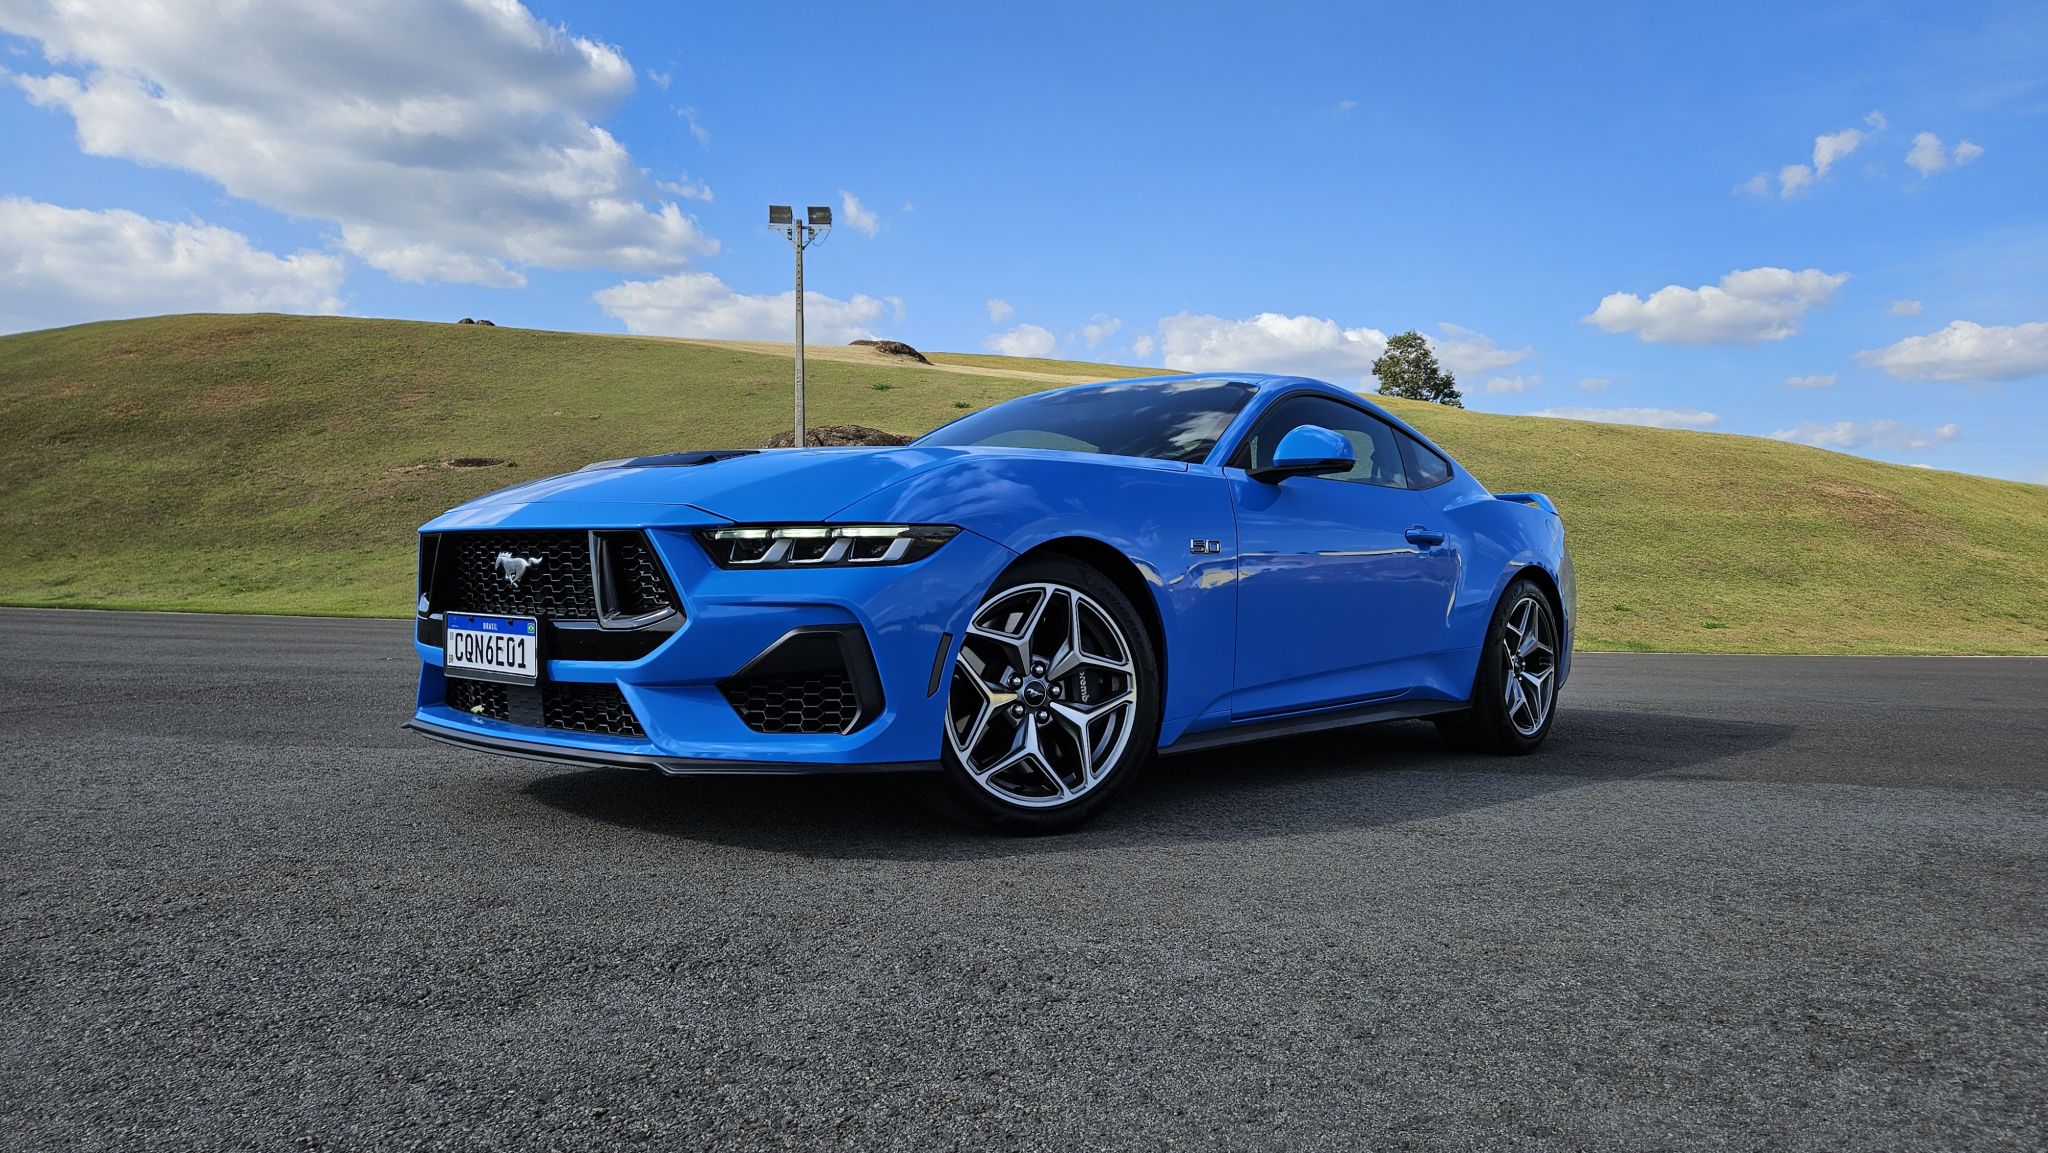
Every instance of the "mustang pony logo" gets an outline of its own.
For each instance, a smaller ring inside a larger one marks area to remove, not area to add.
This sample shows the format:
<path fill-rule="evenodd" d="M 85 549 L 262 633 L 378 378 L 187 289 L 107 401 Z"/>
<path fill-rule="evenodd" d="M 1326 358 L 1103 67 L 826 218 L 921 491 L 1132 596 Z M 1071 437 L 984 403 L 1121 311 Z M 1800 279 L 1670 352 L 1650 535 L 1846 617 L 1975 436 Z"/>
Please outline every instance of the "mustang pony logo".
<path fill-rule="evenodd" d="M 512 588 L 517 589 L 526 573 L 540 564 L 543 558 L 537 557 L 520 557 L 508 552 L 500 552 L 495 559 L 495 569 Z"/>

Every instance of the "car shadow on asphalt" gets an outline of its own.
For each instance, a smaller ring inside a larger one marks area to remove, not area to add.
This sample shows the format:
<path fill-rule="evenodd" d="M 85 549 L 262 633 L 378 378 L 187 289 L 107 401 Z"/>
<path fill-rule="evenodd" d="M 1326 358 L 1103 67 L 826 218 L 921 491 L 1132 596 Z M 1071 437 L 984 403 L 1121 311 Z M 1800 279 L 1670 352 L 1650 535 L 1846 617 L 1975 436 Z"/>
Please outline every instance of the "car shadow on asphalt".
<path fill-rule="evenodd" d="M 1542 751 L 1521 758 L 1471 755 L 1449 749 L 1426 722 L 1397 723 L 1160 759 L 1092 823 L 1066 835 L 1035 838 L 1002 837 L 959 826 L 939 814 L 926 796 L 936 782 L 928 776 L 669 777 L 616 770 L 584 770 L 545 776 L 526 786 L 528 797 L 557 811 L 659 836 L 810 856 L 934 861 L 1010 857 L 1140 844 L 1245 840 L 1424 820 L 1506 804 L 1591 784 L 1691 769 L 1719 760 L 1754 755 L 1788 740 L 1795 726 L 1738 720 L 1602 710 L 1564 712 Z"/>

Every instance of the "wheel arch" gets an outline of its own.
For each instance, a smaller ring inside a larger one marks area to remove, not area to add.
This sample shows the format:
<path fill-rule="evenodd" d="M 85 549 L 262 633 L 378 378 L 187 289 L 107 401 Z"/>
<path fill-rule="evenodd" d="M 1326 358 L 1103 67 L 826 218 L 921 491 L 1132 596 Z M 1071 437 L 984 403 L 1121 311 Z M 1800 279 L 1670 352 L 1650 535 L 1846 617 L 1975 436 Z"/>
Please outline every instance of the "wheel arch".
<path fill-rule="evenodd" d="M 1560 686 L 1569 678 L 1572 651 L 1575 645 L 1575 622 L 1565 603 L 1565 599 L 1558 578 L 1538 563 L 1527 563 L 1519 567 L 1502 585 L 1495 598 L 1493 610 L 1497 612 L 1502 601 L 1516 582 L 1527 579 L 1541 590 L 1558 622 L 1561 639 L 1559 662 L 1561 673 L 1558 679 Z"/>
<path fill-rule="evenodd" d="M 1020 561 L 1046 556 L 1059 556 L 1085 565 L 1099 572 L 1122 592 L 1137 611 L 1155 653 L 1162 702 L 1166 699 L 1169 658 L 1164 620 L 1155 592 L 1136 563 L 1114 546 L 1095 538 L 1079 536 L 1064 536 L 1041 542 L 1020 555 Z"/>

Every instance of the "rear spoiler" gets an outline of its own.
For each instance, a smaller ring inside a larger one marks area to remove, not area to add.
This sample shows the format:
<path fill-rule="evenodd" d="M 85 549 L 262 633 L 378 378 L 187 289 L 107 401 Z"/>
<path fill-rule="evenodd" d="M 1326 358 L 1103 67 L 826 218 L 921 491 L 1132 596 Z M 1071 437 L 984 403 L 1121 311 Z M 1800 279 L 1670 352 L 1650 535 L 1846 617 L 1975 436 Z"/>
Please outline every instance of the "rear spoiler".
<path fill-rule="evenodd" d="M 1495 493 L 1496 499 L 1532 506 L 1547 512 L 1554 516 L 1559 515 L 1554 502 L 1545 494 L 1539 492 Z"/>

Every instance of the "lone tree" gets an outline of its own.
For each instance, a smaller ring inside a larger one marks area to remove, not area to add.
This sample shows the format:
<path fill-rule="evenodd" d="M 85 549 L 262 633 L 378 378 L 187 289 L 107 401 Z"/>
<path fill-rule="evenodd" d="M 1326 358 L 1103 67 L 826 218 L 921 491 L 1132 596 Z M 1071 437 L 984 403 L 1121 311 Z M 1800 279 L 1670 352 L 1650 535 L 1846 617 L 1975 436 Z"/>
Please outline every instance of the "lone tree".
<path fill-rule="evenodd" d="M 1426 339 L 1411 329 L 1388 339 L 1386 352 L 1373 363 L 1372 370 L 1380 382 L 1379 394 L 1432 402 L 1458 408 L 1464 408 L 1453 373 L 1441 369 Z"/>

